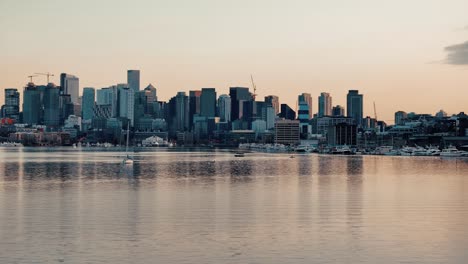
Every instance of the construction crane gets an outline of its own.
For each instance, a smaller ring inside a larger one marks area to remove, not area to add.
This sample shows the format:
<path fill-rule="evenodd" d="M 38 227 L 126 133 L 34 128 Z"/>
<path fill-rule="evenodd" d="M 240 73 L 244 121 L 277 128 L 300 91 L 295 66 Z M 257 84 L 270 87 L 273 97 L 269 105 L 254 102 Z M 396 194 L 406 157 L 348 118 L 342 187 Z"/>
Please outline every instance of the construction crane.
<path fill-rule="evenodd" d="M 31 76 L 27 76 L 30 80 L 31 84 L 33 81 L 33 77 L 37 77 L 37 75 L 29 75 Z"/>
<path fill-rule="evenodd" d="M 52 74 L 48 72 L 46 73 L 34 73 L 39 75 L 43 75 L 47 76 L 47 83 L 48 85 L 49 81 L 50 76 L 54 76 L 54 74 Z"/>
<path fill-rule="evenodd" d="M 374 117 L 376 121 L 378 121 L 377 116 L 376 105 L 374 100 L 373 104 L 374 108 Z"/>
<path fill-rule="evenodd" d="M 254 91 L 252 95 L 253 101 L 255 101 L 257 95 L 256 92 L 257 89 L 253 79 L 253 77 L 251 73 L 251 78 L 252 86 Z"/>

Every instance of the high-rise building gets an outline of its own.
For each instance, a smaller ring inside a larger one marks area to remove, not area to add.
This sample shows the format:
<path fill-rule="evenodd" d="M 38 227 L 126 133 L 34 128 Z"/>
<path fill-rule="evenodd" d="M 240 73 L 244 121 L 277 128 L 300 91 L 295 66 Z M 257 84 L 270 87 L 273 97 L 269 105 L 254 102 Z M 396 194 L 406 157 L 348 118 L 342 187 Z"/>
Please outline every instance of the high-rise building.
<path fill-rule="evenodd" d="M 127 73 L 127 81 L 128 87 L 134 91 L 134 92 L 138 92 L 140 89 L 140 71 L 138 70 L 128 70 Z"/>
<path fill-rule="evenodd" d="M 266 107 L 271 106 L 275 111 L 276 116 L 278 113 L 279 115 L 280 110 L 279 97 L 274 95 L 268 95 L 270 96 L 266 96 L 265 99 Z"/>
<path fill-rule="evenodd" d="M 332 108 L 332 116 L 345 116 L 345 111 L 344 107 L 343 107 L 339 105 L 338 105 Z"/>
<path fill-rule="evenodd" d="M 190 127 L 189 124 L 189 107 L 188 96 L 186 96 L 185 92 L 178 92 L 175 98 L 175 125 L 176 131 L 188 131 Z"/>
<path fill-rule="evenodd" d="M 158 101 L 157 94 L 157 89 L 151 84 L 149 84 L 144 90 L 146 93 L 147 102 L 149 102 L 149 103 Z"/>
<path fill-rule="evenodd" d="M 134 90 L 133 90 L 128 87 L 122 87 L 118 89 L 119 111 L 119 117 L 123 117 L 129 119 L 130 121 L 130 125 L 133 127 L 135 123 L 134 116 L 134 112 L 135 94 Z"/>
<path fill-rule="evenodd" d="M 19 108 L 20 96 L 18 90 L 14 88 L 8 88 L 4 90 L 5 94 L 5 103 L 2 109 L 3 109 L 3 117 L 5 117 L 19 121 L 19 116 L 20 118 L 19 112 Z"/>
<path fill-rule="evenodd" d="M 79 104 L 79 78 L 73 75 L 63 73 L 60 75 L 60 79 L 61 93 L 70 95 L 70 96 L 72 103 Z"/>
<path fill-rule="evenodd" d="M 360 95 L 358 90 L 349 90 L 348 94 L 347 95 L 347 116 L 353 118 L 355 121 L 358 127 L 362 127 L 363 111 L 363 96 L 361 93 Z"/>
<path fill-rule="evenodd" d="M 274 127 L 276 116 L 277 115 L 275 110 L 273 107 L 269 106 L 265 109 L 266 114 L 266 118 L 265 119 L 266 123 L 266 127 L 267 129 L 271 129 L 274 128 Z"/>
<path fill-rule="evenodd" d="M 200 115 L 201 111 L 201 90 L 191 90 L 193 91 L 189 91 L 189 126 L 190 128 L 193 126 L 194 120 L 194 116 L 196 115 Z"/>
<path fill-rule="evenodd" d="M 51 127 L 58 127 L 60 124 L 60 107 L 59 101 L 60 89 L 53 84 L 54 83 L 49 83 L 46 88 L 44 94 L 43 98 L 44 118 L 44 125 Z"/>
<path fill-rule="evenodd" d="M 31 81 L 24 89 L 23 96 L 23 123 L 31 125 L 37 125 L 41 124 L 42 120 L 41 121 L 42 115 L 42 97 L 41 92 L 38 87 L 35 86 Z"/>
<path fill-rule="evenodd" d="M 302 93 L 302 94 L 298 96 L 298 105 L 302 103 L 303 104 L 307 104 L 308 108 L 308 118 L 306 119 L 311 119 L 313 116 L 312 102 L 312 98 L 311 94 L 307 93 Z"/>
<path fill-rule="evenodd" d="M 244 101 L 252 101 L 252 96 L 250 92 L 249 93 L 249 88 L 241 87 L 230 87 L 230 92 L 229 94 L 231 98 L 231 120 L 234 121 L 238 119 L 241 119 L 243 115 L 243 109 Z"/>
<path fill-rule="evenodd" d="M 95 89 L 90 87 L 87 87 L 83 89 L 82 103 L 82 120 L 91 120 L 94 116 L 95 95 Z"/>
<path fill-rule="evenodd" d="M 231 99 L 229 95 L 223 94 L 224 95 L 220 95 L 218 99 L 218 105 L 220 121 L 223 122 L 230 122 L 231 120 Z"/>
<path fill-rule="evenodd" d="M 200 105 L 200 114 L 201 116 L 210 117 L 215 117 L 216 113 L 216 92 L 215 88 L 202 88 L 200 100 L 201 104 Z"/>
<path fill-rule="evenodd" d="M 286 119 L 292 120 L 296 119 L 296 112 L 286 104 L 281 104 L 281 111 L 279 115 L 279 117 Z"/>
<path fill-rule="evenodd" d="M 320 117 L 327 116 L 331 116 L 332 114 L 332 98 L 329 93 L 322 92 L 318 99 L 319 107 L 318 116 Z"/>

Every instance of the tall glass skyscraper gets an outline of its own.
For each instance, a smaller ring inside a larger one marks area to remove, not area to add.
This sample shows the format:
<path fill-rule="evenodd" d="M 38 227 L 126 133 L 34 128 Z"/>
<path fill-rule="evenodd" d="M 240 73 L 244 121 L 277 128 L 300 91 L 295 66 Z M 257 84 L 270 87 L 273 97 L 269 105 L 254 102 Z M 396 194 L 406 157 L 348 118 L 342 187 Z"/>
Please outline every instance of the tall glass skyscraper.
<path fill-rule="evenodd" d="M 215 117 L 216 113 L 216 92 L 215 88 L 202 88 L 200 100 L 201 104 L 200 105 L 200 114 L 201 116 L 210 117 Z"/>
<path fill-rule="evenodd" d="M 327 116 L 331 116 L 332 114 L 332 98 L 329 93 L 322 92 L 318 99 L 319 107 L 318 116 L 320 117 Z"/>
<path fill-rule="evenodd" d="M 49 83 L 46 88 L 44 94 L 43 98 L 44 116 L 44 125 L 51 127 L 58 127 L 60 124 L 60 112 L 59 101 L 60 89 L 53 84 L 54 83 Z"/>
<path fill-rule="evenodd" d="M 231 99 L 229 95 L 223 94 L 224 95 L 220 95 L 218 99 L 218 105 L 220 121 L 225 122 L 230 122 L 231 120 Z"/>
<path fill-rule="evenodd" d="M 231 98 L 231 120 L 234 121 L 241 118 L 243 115 L 243 109 L 244 101 L 252 101 L 252 96 L 250 92 L 249 93 L 249 88 L 241 87 L 230 87 L 230 92 L 229 94 Z"/>
<path fill-rule="evenodd" d="M 34 84 L 30 82 L 24 89 L 23 96 L 23 123 L 31 125 L 37 125 L 41 123 L 42 103 L 40 90 Z"/>
<path fill-rule="evenodd" d="M 79 78 L 73 75 L 63 73 L 60 75 L 60 79 L 61 93 L 70 95 L 72 103 L 77 104 L 79 104 Z"/>
<path fill-rule="evenodd" d="M 138 70 L 128 70 L 127 73 L 127 81 L 129 88 L 133 90 L 134 92 L 138 92 L 140 89 L 140 71 Z"/>
<path fill-rule="evenodd" d="M 308 108 L 308 118 L 306 119 L 311 119 L 313 115 L 312 110 L 313 112 L 312 105 L 312 98 L 311 94 L 307 93 L 302 93 L 302 94 L 298 96 L 298 105 L 305 102 L 307 104 Z"/>
<path fill-rule="evenodd" d="M 348 94 L 347 95 L 347 117 L 349 117 L 353 118 L 358 126 L 358 127 L 362 126 L 363 114 L 363 96 L 361 93 L 360 95 L 358 90 L 349 90 Z"/>
<path fill-rule="evenodd" d="M 95 103 L 95 89 L 90 87 L 87 87 L 83 89 L 82 106 L 82 120 L 91 120 L 94 116 L 93 111 Z"/>

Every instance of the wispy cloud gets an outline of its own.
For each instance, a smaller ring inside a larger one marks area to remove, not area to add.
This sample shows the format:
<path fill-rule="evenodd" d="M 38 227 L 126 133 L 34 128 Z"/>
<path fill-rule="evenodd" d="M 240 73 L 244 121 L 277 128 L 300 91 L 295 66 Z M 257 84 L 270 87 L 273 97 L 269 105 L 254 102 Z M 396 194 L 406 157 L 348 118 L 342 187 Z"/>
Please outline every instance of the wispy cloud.
<path fill-rule="evenodd" d="M 466 41 L 466 42 L 445 47 L 444 50 L 447 52 L 446 63 L 454 65 L 468 65 L 468 41 Z"/>

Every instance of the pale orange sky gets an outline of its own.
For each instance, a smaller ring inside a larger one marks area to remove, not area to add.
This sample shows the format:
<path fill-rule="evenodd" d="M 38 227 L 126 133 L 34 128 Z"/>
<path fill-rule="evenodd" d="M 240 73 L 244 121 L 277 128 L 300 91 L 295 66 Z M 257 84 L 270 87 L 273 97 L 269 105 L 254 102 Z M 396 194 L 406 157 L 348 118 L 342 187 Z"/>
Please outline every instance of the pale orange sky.
<path fill-rule="evenodd" d="M 284 1 L 251 0 L 227 1 L 204 0 L 196 1 L 152 1 L 148 0 L 132 1 L 68 1 L 48 0 L 40 1 L 0 0 L 0 89 L 12 87 L 22 90 L 28 80 L 27 76 L 36 72 L 50 72 L 55 74 L 51 81 L 59 84 L 59 73 L 66 72 L 80 77 L 80 86 L 100 88 L 126 81 L 126 69 L 141 69 L 141 88 L 152 82 L 157 87 L 159 99 L 167 100 L 177 92 L 216 86 L 218 94 L 227 93 L 230 86 L 250 86 L 250 74 L 254 75 L 260 98 L 271 93 L 280 96 L 280 101 L 294 106 L 298 93 L 307 92 L 313 95 L 314 111 L 317 111 L 317 98 L 320 92 L 331 92 L 334 104 L 344 105 L 348 89 L 358 89 L 365 95 L 365 114 L 373 116 L 372 102 L 376 101 L 378 117 L 391 123 L 395 111 L 402 110 L 433 114 L 442 108 L 450 114 L 468 110 L 468 44 L 454 47 L 448 62 L 445 47 L 465 43 L 468 39 L 468 0 L 452 0 L 374 1 L 370 0 L 340 1 L 335 0 L 321 1 L 300 0 Z M 35 82 L 41 84 L 46 82 L 45 77 L 36 77 Z M 2 91 L 0 98 L 2 105 L 4 95 Z"/>

